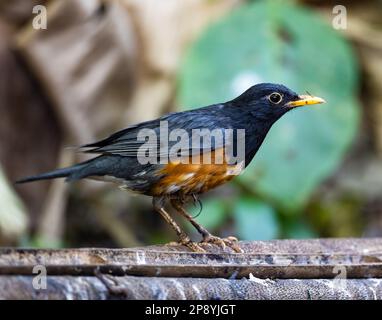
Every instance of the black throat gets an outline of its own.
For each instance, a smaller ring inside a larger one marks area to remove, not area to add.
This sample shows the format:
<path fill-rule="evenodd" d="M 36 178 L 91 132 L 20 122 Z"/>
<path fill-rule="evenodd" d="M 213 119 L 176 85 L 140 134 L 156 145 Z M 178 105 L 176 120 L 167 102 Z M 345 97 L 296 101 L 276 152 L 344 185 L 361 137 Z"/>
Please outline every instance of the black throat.
<path fill-rule="evenodd" d="M 232 121 L 231 124 L 234 129 L 245 129 L 245 166 L 247 166 L 252 160 L 256 154 L 273 124 L 285 113 L 278 114 L 271 117 L 267 115 L 257 112 L 249 105 L 240 108 L 240 113 L 237 106 L 233 105 L 228 107 L 225 112 L 229 113 Z"/>

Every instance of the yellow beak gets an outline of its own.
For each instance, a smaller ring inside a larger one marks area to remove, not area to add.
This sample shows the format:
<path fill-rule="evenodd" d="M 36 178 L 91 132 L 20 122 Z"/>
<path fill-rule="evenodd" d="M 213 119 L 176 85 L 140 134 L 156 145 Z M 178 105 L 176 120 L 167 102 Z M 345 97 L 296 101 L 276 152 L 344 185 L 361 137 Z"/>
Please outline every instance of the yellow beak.
<path fill-rule="evenodd" d="M 308 95 L 300 95 L 298 100 L 292 101 L 287 104 L 287 106 L 292 107 L 297 107 L 301 106 L 319 104 L 327 102 L 325 100 L 321 98 Z"/>

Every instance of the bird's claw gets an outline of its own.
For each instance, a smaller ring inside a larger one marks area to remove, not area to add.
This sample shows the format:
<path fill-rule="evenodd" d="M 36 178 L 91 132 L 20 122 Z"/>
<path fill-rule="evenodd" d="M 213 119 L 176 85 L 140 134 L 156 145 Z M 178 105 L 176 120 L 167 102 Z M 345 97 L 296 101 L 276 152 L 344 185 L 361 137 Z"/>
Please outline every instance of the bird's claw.
<path fill-rule="evenodd" d="M 202 244 L 212 244 L 216 245 L 220 247 L 224 250 L 227 246 L 233 250 L 238 253 L 243 253 L 243 250 L 237 245 L 238 239 L 235 237 L 231 236 L 226 238 L 222 238 L 208 234 L 203 239 L 201 243 Z"/>
<path fill-rule="evenodd" d="M 180 242 L 172 241 L 166 244 L 168 246 L 178 246 Z"/>
<path fill-rule="evenodd" d="M 201 253 L 206 253 L 206 250 L 201 247 L 198 243 L 194 242 L 189 239 L 184 239 L 186 240 L 180 240 L 179 243 L 184 246 L 185 246 L 191 250 L 191 251 Z"/>

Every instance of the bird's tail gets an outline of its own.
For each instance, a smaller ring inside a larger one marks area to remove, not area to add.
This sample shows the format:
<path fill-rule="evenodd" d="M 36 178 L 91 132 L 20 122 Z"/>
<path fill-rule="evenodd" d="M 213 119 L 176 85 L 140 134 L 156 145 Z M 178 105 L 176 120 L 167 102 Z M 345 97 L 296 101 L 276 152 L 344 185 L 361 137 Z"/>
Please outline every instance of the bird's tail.
<path fill-rule="evenodd" d="M 67 181 L 68 180 L 76 180 L 82 178 L 83 176 L 81 173 L 83 170 L 86 165 L 87 167 L 87 163 L 85 162 L 86 163 L 81 163 L 70 167 L 64 168 L 59 169 L 45 173 L 33 176 L 26 177 L 19 180 L 14 183 L 20 184 L 21 183 L 26 183 L 40 180 L 44 180 L 57 178 L 61 178 L 65 177 Z"/>

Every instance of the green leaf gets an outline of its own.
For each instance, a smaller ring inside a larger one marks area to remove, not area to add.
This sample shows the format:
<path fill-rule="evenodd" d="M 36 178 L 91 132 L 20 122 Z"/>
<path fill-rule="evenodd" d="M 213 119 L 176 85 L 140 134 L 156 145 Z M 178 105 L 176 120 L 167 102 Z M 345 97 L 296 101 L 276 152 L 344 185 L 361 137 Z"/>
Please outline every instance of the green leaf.
<path fill-rule="evenodd" d="M 217 228 L 222 225 L 227 216 L 227 212 L 225 203 L 223 201 L 214 199 L 207 199 L 203 201 L 203 207 L 202 211 L 198 217 L 196 218 L 197 222 L 204 226 L 207 230 L 211 231 Z M 200 211 L 200 207 L 197 203 L 196 206 L 190 206 L 188 209 L 191 215 L 194 216 L 198 215 Z"/>
<path fill-rule="evenodd" d="M 315 238 L 318 236 L 316 232 L 308 225 L 302 221 L 297 221 L 293 220 L 286 226 L 285 235 L 286 238 L 298 239 L 302 239 Z"/>
<path fill-rule="evenodd" d="M 228 100 L 236 96 L 255 83 L 262 82 L 282 83 L 300 93 L 308 91 L 327 100 L 327 104 L 297 109 L 281 119 L 274 125 L 255 158 L 240 179 L 250 187 L 279 202 L 286 209 L 295 211 L 304 205 L 317 185 L 335 170 L 355 135 L 359 120 L 359 110 L 356 97 L 357 92 L 358 70 L 351 48 L 345 39 L 313 12 L 281 1 L 260 1 L 241 7 L 217 23 L 211 26 L 191 48 L 185 60 L 180 74 L 179 99 L 183 106 L 201 106 Z"/>
<path fill-rule="evenodd" d="M 279 232 L 279 227 L 276 215 L 272 207 L 262 202 L 251 199 L 244 198 L 237 202 L 234 209 L 234 217 L 239 238 L 243 240 L 266 240 L 276 238 Z"/>

